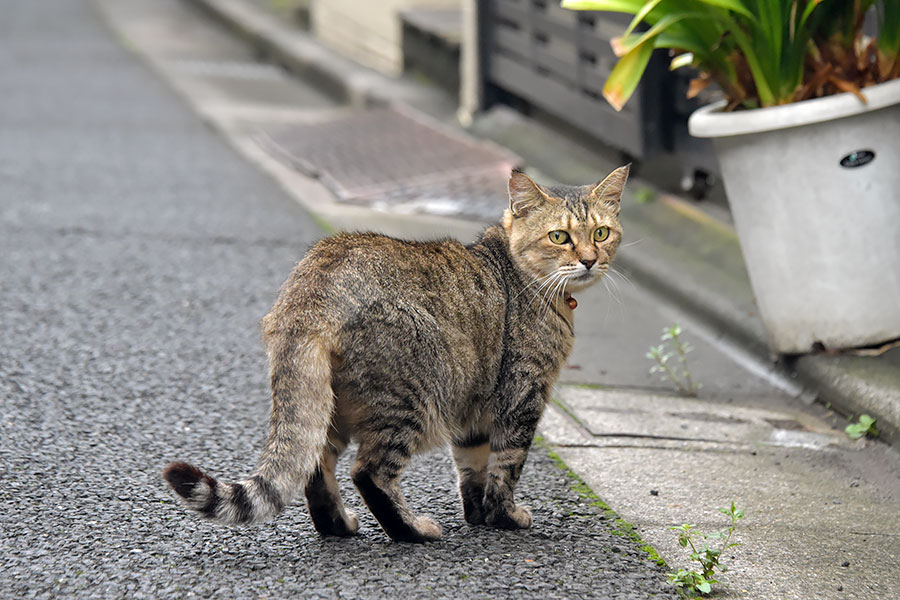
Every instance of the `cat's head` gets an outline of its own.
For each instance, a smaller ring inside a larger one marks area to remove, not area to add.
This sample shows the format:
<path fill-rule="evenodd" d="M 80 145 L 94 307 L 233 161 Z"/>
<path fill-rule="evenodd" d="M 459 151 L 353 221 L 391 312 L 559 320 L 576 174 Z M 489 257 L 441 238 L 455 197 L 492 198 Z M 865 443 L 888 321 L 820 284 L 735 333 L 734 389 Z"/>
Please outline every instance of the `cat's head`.
<path fill-rule="evenodd" d="M 618 219 L 621 195 L 629 173 L 629 164 L 615 170 L 599 183 L 585 186 L 540 186 L 522 172 L 514 171 L 509 180 L 509 193 L 510 205 L 502 219 L 509 238 L 512 256 L 520 268 L 530 275 L 542 281 L 564 282 L 566 291 L 577 291 L 599 280 L 609 267 L 621 239 L 622 232 Z"/>

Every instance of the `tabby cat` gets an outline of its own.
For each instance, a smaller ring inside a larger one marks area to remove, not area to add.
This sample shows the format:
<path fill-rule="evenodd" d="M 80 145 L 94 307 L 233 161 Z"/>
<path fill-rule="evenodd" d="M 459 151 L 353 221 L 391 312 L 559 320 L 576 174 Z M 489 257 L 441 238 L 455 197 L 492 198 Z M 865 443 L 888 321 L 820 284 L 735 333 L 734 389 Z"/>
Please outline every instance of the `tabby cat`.
<path fill-rule="evenodd" d="M 455 241 L 411 242 L 374 234 L 341 234 L 318 242 L 294 269 L 262 324 L 273 398 L 269 433 L 255 472 L 238 483 L 221 483 L 186 462 L 168 464 L 162 475 L 184 502 L 207 518 L 230 524 L 255 523 L 276 516 L 300 489 L 304 489 L 312 521 L 319 534 L 345 536 L 357 533 L 359 520 L 343 506 L 335 476 L 336 459 L 353 438 L 359 445 L 351 473 L 354 484 L 383 529 L 394 541 L 421 542 L 439 539 L 442 530 L 434 520 L 411 512 L 397 483 L 412 455 L 449 442 L 458 472 L 464 516 L 469 523 L 507 529 L 530 528 L 530 511 L 514 502 L 513 493 L 551 389 L 573 344 L 573 300 L 570 294 L 599 280 L 607 271 L 620 243 L 619 202 L 629 172 L 627 166 L 615 170 L 598 184 L 586 186 L 539 186 L 522 172 L 513 172 L 508 183 L 510 203 L 500 224 L 487 228 L 478 241 L 467 247 Z"/>

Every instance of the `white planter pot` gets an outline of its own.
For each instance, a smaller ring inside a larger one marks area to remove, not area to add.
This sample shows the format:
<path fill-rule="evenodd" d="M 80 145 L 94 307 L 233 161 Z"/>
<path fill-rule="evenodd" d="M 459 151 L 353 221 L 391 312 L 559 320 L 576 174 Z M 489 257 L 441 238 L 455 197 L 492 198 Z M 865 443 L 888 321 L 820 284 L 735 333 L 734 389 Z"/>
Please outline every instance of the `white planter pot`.
<path fill-rule="evenodd" d="M 864 104 L 851 94 L 842 94 L 783 106 L 729 113 L 720 112 L 722 103 L 701 108 L 689 118 L 689 131 L 693 136 L 713 138 L 724 183 L 761 317 L 769 334 L 771 347 L 782 354 L 807 352 L 818 342 L 831 349 L 870 345 L 900 337 L 900 79 L 863 89 L 869 104 Z"/>

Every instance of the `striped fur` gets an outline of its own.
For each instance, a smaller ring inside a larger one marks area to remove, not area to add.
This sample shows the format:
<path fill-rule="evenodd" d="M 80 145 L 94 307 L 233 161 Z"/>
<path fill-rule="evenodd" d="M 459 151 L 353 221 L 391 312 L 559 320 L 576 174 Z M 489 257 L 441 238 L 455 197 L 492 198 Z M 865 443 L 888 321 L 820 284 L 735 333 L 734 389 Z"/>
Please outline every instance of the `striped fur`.
<path fill-rule="evenodd" d="M 333 408 L 333 397 L 330 386 L 331 374 L 329 350 L 324 344 L 312 342 L 304 344 L 272 344 L 269 349 L 270 363 L 270 378 L 273 395 L 273 407 L 270 422 L 270 430 L 262 456 L 252 475 L 237 483 L 220 483 L 193 466 L 182 462 L 171 463 L 163 472 L 163 477 L 188 506 L 208 519 L 231 525 L 250 524 L 269 520 L 280 512 L 304 486 L 315 470 L 326 443 L 328 426 Z"/>
<path fill-rule="evenodd" d="M 253 474 L 237 483 L 221 483 L 189 464 L 176 461 L 164 469 L 163 477 L 188 506 L 206 518 L 229 524 L 250 524 L 272 518 L 303 490 L 315 528 L 323 535 L 353 535 L 359 527 L 356 517 L 344 508 L 334 474 L 337 458 L 352 438 L 360 445 L 350 474 L 359 492 L 390 538 L 418 543 L 440 538 L 441 528 L 434 520 L 412 513 L 399 487 L 400 475 L 414 454 L 450 442 L 457 465 L 465 519 L 471 523 L 513 529 L 531 526 L 530 512 L 514 503 L 513 493 L 551 389 L 573 342 L 572 310 L 564 300 L 564 293 L 595 283 L 605 273 L 619 243 L 618 203 L 627 175 L 625 166 L 594 186 L 542 188 L 520 172 L 510 176 L 510 207 L 501 224 L 488 228 L 477 242 L 467 247 L 454 241 L 410 242 L 373 234 L 343 234 L 322 240 L 302 259 L 285 283 L 274 306 L 263 322 L 263 335 L 269 359 L 272 406 L 269 434 Z M 551 243 L 548 231 L 567 231 L 568 243 Z M 591 236 L 600 227 L 609 228 L 609 237 L 598 242 Z"/>

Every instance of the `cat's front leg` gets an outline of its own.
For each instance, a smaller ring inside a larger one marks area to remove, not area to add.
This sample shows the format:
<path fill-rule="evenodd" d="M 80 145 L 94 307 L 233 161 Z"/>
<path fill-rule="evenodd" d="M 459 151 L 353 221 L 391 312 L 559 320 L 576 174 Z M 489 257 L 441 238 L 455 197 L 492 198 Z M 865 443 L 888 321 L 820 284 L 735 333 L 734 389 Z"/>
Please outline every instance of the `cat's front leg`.
<path fill-rule="evenodd" d="M 532 521 L 531 513 L 526 507 L 517 505 L 514 500 L 513 493 L 516 484 L 527 456 L 528 448 L 513 448 L 491 452 L 487 472 L 487 478 L 483 505 L 485 513 L 485 524 L 492 527 L 507 529 L 521 529 L 531 527 Z"/>
<path fill-rule="evenodd" d="M 490 442 L 491 450 L 488 462 L 483 505 L 485 513 L 485 524 L 496 528 L 513 529 L 529 528 L 533 522 L 530 512 L 526 507 L 516 505 L 513 493 L 520 476 L 544 406 L 543 395 L 531 393 L 495 419 Z"/>

